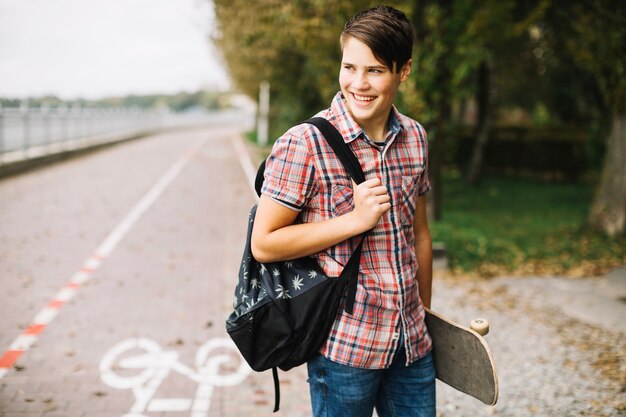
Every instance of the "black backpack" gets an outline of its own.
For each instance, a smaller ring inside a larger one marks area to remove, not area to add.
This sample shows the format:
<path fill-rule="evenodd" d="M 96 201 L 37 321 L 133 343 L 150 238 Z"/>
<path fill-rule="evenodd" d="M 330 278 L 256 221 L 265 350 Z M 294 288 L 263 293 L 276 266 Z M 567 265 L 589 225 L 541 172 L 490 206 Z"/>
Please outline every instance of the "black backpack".
<path fill-rule="evenodd" d="M 280 400 L 277 367 L 285 371 L 305 363 L 318 353 L 327 338 L 340 307 L 342 297 L 346 294 L 345 312 L 352 315 L 364 235 L 338 278 L 327 277 L 312 257 L 305 257 L 291 261 L 267 263 L 263 264 L 256 261 L 251 253 L 250 242 L 257 205 L 250 210 L 246 243 L 235 292 L 234 310 L 226 321 L 226 330 L 251 368 L 256 371 L 272 369 L 276 394 L 274 411 L 278 410 Z M 365 180 L 360 164 L 338 131 L 326 119 L 317 117 L 304 121 L 317 127 L 331 146 L 352 179 L 358 184 Z M 263 180 L 265 161 L 258 170 L 255 187 L 259 196 Z"/>

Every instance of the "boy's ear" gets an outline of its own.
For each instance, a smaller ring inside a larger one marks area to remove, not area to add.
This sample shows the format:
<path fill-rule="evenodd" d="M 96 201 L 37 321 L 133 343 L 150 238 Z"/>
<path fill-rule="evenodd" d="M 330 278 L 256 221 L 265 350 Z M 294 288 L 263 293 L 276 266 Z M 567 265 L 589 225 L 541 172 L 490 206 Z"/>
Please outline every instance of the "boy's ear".
<path fill-rule="evenodd" d="M 411 71 L 412 67 L 412 61 L 410 58 L 403 66 L 400 70 L 400 81 L 402 82 L 407 80 Z"/>

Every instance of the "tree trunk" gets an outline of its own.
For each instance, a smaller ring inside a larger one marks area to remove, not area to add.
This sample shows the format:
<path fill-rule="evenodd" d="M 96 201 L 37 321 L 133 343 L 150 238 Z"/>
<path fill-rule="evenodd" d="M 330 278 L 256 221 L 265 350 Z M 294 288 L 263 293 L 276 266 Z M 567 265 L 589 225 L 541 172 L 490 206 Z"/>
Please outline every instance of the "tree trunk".
<path fill-rule="evenodd" d="M 479 117 L 477 130 L 471 158 L 468 168 L 467 176 L 467 180 L 471 185 L 475 185 L 479 180 L 482 170 L 484 151 L 489 138 L 495 114 L 496 90 L 496 85 L 494 77 L 493 59 L 487 58 L 481 62 L 479 69 L 478 86 L 478 99 Z"/>
<path fill-rule="evenodd" d="M 608 140 L 601 180 L 596 192 L 589 217 L 589 223 L 593 228 L 606 232 L 609 236 L 626 235 L 626 113 L 622 111 L 614 115 L 610 134 Z"/>

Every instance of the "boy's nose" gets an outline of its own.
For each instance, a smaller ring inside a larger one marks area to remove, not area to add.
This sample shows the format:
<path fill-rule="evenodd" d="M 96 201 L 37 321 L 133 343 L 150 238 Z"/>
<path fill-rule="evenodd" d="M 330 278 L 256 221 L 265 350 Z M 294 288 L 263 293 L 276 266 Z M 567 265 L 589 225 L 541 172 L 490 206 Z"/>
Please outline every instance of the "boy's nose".
<path fill-rule="evenodd" d="M 354 87 L 360 90 L 365 90 L 369 88 L 369 83 L 366 75 L 361 73 L 355 75 L 355 79 L 353 83 Z"/>

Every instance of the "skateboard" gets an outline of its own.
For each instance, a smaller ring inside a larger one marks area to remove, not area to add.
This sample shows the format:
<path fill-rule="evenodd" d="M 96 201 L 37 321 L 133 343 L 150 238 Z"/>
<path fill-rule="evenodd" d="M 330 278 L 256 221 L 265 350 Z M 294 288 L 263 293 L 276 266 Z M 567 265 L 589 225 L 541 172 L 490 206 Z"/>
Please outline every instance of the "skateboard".
<path fill-rule="evenodd" d="M 478 399 L 487 405 L 495 405 L 498 398 L 498 382 L 495 364 L 492 354 L 483 336 L 487 334 L 489 330 L 488 321 L 481 319 L 473 320 L 469 328 L 460 325 L 431 310 L 426 309 L 426 324 L 433 343 L 433 355 L 438 379 L 456 389 Z"/>

